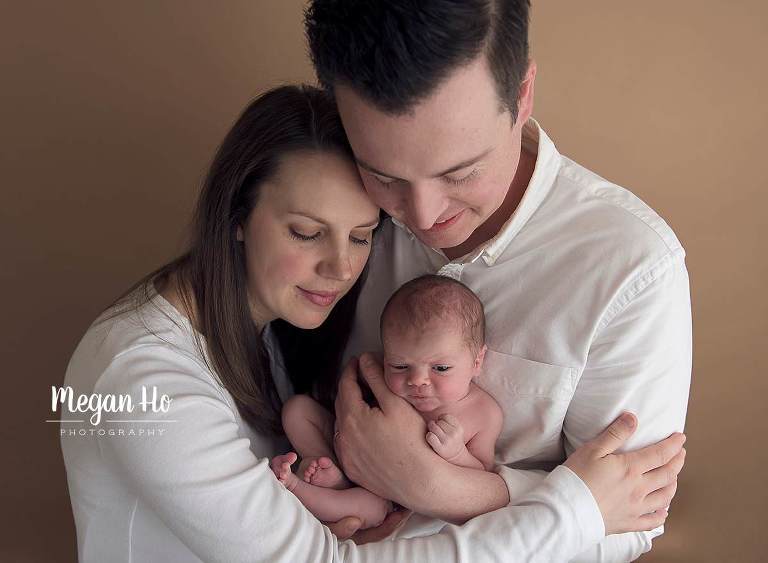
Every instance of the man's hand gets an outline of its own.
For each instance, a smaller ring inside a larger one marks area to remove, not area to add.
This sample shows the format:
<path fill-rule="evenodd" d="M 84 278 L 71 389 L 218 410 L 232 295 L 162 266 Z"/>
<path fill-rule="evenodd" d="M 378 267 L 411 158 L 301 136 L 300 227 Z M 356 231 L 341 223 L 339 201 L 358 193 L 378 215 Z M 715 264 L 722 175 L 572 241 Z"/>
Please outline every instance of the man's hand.
<path fill-rule="evenodd" d="M 436 421 L 430 421 L 427 426 L 428 430 L 426 437 L 426 441 L 438 455 L 447 461 L 451 462 L 455 460 L 466 451 L 466 446 L 464 440 L 464 431 L 459 421 L 455 416 L 448 414 L 444 414 L 439 416 Z"/>
<path fill-rule="evenodd" d="M 335 405 L 337 429 L 334 439 L 335 450 L 345 472 L 350 479 L 374 493 L 402 505 L 412 507 L 413 496 L 424 494 L 428 488 L 430 463 L 437 458 L 424 440 L 426 426 L 422 418 L 409 403 L 391 392 L 386 385 L 381 366 L 371 354 L 364 354 L 358 362 L 353 358 L 342 373 Z M 378 407 L 371 407 L 363 401 L 361 390 L 357 382 L 358 364 L 365 379 L 378 401 Z"/>
<path fill-rule="evenodd" d="M 683 466 L 686 453 L 684 447 L 685 435 L 677 433 L 658 443 L 636 451 L 623 454 L 613 454 L 634 432 L 637 426 L 637 419 L 632 413 L 624 413 L 596 438 L 574 451 L 564 464 L 580 477 L 590 489 L 602 513 L 607 534 L 651 530 L 663 524 L 667 516 L 667 509 L 676 491 L 677 477 Z"/>
<path fill-rule="evenodd" d="M 360 530 L 361 522 L 359 518 L 351 516 L 334 523 L 323 523 L 341 540 L 350 539 L 359 545 L 383 540 L 387 538 L 406 522 L 413 512 L 405 509 L 399 509 L 389 513 L 385 519 L 379 526 L 362 530 Z"/>

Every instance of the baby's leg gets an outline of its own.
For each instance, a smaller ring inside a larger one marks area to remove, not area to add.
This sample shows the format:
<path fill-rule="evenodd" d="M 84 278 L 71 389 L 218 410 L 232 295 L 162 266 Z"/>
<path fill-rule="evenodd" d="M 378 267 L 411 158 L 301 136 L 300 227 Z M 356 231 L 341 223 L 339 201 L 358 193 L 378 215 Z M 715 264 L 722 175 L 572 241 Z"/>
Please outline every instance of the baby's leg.
<path fill-rule="evenodd" d="M 334 417 L 323 407 L 308 395 L 295 395 L 284 404 L 282 414 L 283 427 L 290 442 L 303 459 L 297 472 L 306 482 L 322 487 L 328 487 L 340 489 L 350 487 L 351 483 L 346 478 L 338 466 L 333 449 Z"/>
<path fill-rule="evenodd" d="M 361 529 L 377 526 L 382 523 L 387 514 L 393 510 L 392 503 L 360 487 L 355 487 L 339 490 L 312 485 L 299 479 L 290 471 L 290 466 L 296 459 L 296 453 L 291 453 L 276 457 L 272 460 L 271 467 L 277 477 L 302 503 L 310 512 L 323 522 L 336 522 L 348 516 L 358 516 L 362 522 Z"/>

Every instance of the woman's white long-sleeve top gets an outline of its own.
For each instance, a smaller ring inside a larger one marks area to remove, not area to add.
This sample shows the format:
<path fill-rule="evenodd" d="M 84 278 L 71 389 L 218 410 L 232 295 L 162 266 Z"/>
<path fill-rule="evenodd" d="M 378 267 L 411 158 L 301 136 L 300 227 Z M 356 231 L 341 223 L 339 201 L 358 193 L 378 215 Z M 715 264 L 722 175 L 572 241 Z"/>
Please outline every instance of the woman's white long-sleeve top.
<path fill-rule="evenodd" d="M 392 540 L 361 546 L 339 540 L 278 482 L 269 468 L 269 457 L 287 451 L 287 442 L 255 433 L 240 415 L 230 394 L 224 389 L 196 347 L 193 329 L 187 319 L 156 292 L 151 300 L 135 311 L 93 324 L 82 339 L 69 364 L 61 397 L 71 388 L 72 406 L 56 404 L 62 420 L 60 430 L 81 563 L 291 562 L 416 562 L 566 561 L 604 537 L 601 514 L 586 485 L 568 469 L 561 466 L 510 507 L 474 519 L 463 526 L 446 526 L 439 534 L 422 538 Z M 292 393 L 271 335 L 266 329 L 265 342 L 272 353 L 273 377 L 283 400 Z M 92 405 L 105 407 L 96 425 L 83 403 L 78 410 L 77 397 L 86 396 Z M 112 412 L 127 395 L 131 398 L 132 413 L 125 403 L 121 412 Z M 167 410 L 160 409 L 162 394 L 171 399 Z"/>

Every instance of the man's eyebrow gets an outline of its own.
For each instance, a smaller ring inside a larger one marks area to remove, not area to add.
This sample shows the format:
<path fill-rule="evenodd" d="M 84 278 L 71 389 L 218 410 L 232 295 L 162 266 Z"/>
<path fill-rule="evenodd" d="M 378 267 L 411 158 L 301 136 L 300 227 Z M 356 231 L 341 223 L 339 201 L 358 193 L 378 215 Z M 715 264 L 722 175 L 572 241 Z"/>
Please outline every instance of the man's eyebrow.
<path fill-rule="evenodd" d="M 479 154 L 471 158 L 469 158 L 438 173 L 433 175 L 435 178 L 447 175 L 467 167 L 475 163 L 487 155 L 495 149 L 495 147 L 490 147 Z M 405 181 L 405 180 L 379 170 L 367 163 L 362 159 L 356 158 L 355 160 L 360 167 L 372 173 L 395 180 Z"/>
<path fill-rule="evenodd" d="M 299 211 L 294 212 L 290 214 L 303 216 L 324 225 L 328 225 L 327 221 L 324 220 L 315 216 L 310 213 Z M 373 221 L 367 224 L 359 225 L 354 228 L 367 228 L 376 227 L 379 222 L 378 218 Z"/>

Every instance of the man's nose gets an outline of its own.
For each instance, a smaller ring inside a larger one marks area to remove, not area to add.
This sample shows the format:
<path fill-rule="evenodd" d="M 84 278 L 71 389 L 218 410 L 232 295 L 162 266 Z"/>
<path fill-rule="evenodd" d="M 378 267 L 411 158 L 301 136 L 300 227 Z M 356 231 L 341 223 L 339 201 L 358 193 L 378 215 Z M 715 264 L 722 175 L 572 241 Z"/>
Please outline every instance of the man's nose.
<path fill-rule="evenodd" d="M 407 211 L 407 222 L 409 227 L 421 230 L 427 230 L 431 228 L 444 210 L 444 204 L 442 195 L 439 190 L 435 186 L 428 182 L 412 183 L 409 190 L 405 193 L 405 207 Z"/>

